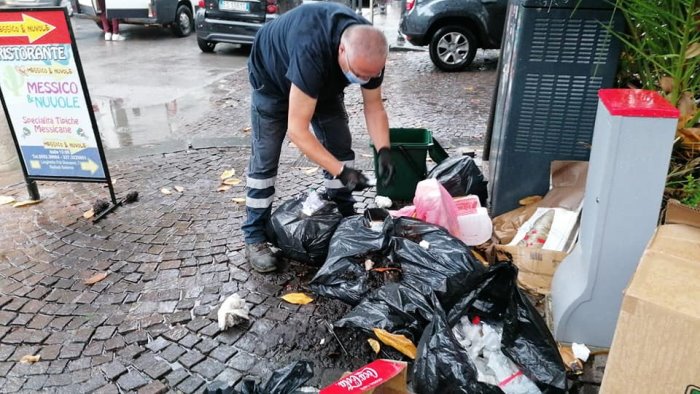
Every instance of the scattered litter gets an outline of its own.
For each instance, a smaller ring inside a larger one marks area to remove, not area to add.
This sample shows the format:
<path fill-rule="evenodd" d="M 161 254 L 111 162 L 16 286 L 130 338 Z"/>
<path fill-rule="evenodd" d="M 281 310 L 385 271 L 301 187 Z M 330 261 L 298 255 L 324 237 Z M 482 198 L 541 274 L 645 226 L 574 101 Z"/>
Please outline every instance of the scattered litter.
<path fill-rule="evenodd" d="M 21 358 L 20 363 L 25 364 L 33 364 L 40 361 L 41 357 L 40 355 L 26 355 Z"/>
<path fill-rule="evenodd" d="M 138 200 L 139 194 L 137 191 L 128 192 L 124 199 L 124 203 L 129 204 L 134 202 Z"/>
<path fill-rule="evenodd" d="M 84 281 L 84 284 L 88 285 L 92 285 L 99 282 L 103 280 L 108 276 L 108 272 L 99 272 Z"/>
<path fill-rule="evenodd" d="M 239 204 L 243 204 L 247 201 L 246 200 L 245 198 L 232 198 L 232 200 L 231 201 Z"/>
<path fill-rule="evenodd" d="M 388 209 L 389 208 L 393 205 L 393 201 L 388 197 L 384 196 L 376 196 L 375 199 L 375 203 L 378 208 L 384 208 Z"/>
<path fill-rule="evenodd" d="M 218 325 L 220 330 L 223 331 L 229 328 L 237 325 L 249 319 L 249 311 L 245 301 L 236 292 L 230 296 L 226 298 L 219 309 L 217 314 L 218 318 Z"/>
<path fill-rule="evenodd" d="M 90 219 L 91 218 L 95 215 L 94 210 L 92 208 L 87 211 L 83 213 L 83 217 L 86 219 Z"/>
<path fill-rule="evenodd" d="M 174 186 L 174 188 L 177 192 L 181 193 L 185 191 L 184 187 L 180 186 Z"/>
<path fill-rule="evenodd" d="M 320 169 L 317 167 L 304 167 L 306 168 L 302 168 L 304 173 L 307 175 L 310 175 L 315 173 Z"/>
<path fill-rule="evenodd" d="M 536 220 L 530 229 L 525 235 L 523 239 L 517 245 L 532 248 L 542 248 L 546 241 L 551 229 L 555 214 L 555 210 L 551 209 L 546 211 L 543 215 Z"/>
<path fill-rule="evenodd" d="M 302 213 L 307 216 L 311 216 L 324 206 L 325 202 L 321 198 L 319 194 L 315 192 L 311 192 L 306 199 L 302 202 Z"/>
<path fill-rule="evenodd" d="M 405 336 L 400 334 L 394 334 L 390 333 L 383 329 L 375 328 L 373 331 L 379 340 L 385 344 L 397 350 L 408 357 L 415 360 L 417 351 L 415 344 L 409 339 Z"/>
<path fill-rule="evenodd" d="M 99 215 L 103 212 L 109 208 L 110 204 L 107 200 L 97 199 L 93 204 L 92 210 L 93 210 L 94 215 Z"/>
<path fill-rule="evenodd" d="M 575 357 L 583 361 L 584 363 L 587 362 L 589 357 L 591 353 L 590 349 L 584 344 L 572 343 L 571 347 L 574 355 L 575 355 Z"/>
<path fill-rule="evenodd" d="M 241 184 L 242 180 L 238 178 L 228 178 L 223 181 L 223 184 L 226 185 L 235 186 Z"/>
<path fill-rule="evenodd" d="M 0 196 L 0 205 L 3 205 L 13 203 L 16 201 L 14 197 L 8 196 Z"/>
<path fill-rule="evenodd" d="M 561 356 L 567 370 L 575 374 L 582 374 L 584 367 L 582 361 L 575 356 L 570 346 L 565 346 L 559 345 L 559 352 Z"/>
<path fill-rule="evenodd" d="M 365 266 L 365 270 L 368 271 L 372 270 L 374 266 L 374 262 L 370 259 L 366 259 L 364 264 Z"/>
<path fill-rule="evenodd" d="M 227 185 L 223 185 L 218 188 L 217 189 L 218 192 L 224 192 L 232 188 L 232 186 Z"/>
<path fill-rule="evenodd" d="M 430 243 L 428 241 L 422 240 L 421 242 L 420 240 L 419 246 L 426 250 L 428 250 L 430 246 Z"/>
<path fill-rule="evenodd" d="M 220 176 L 220 177 L 222 181 L 232 177 L 236 174 L 235 169 L 228 169 L 230 170 L 225 170 Z"/>
<path fill-rule="evenodd" d="M 13 205 L 14 208 L 16 208 L 34 205 L 41 203 L 43 200 L 39 199 L 41 200 L 27 200 L 19 202 L 15 202 Z"/>
<path fill-rule="evenodd" d="M 304 305 L 305 305 L 313 301 L 313 299 L 305 294 L 303 293 L 290 293 L 281 297 L 283 300 L 291 304 Z"/>
<path fill-rule="evenodd" d="M 161 188 L 160 191 L 162 194 L 168 195 L 172 194 L 172 191 L 168 188 Z"/>
<path fill-rule="evenodd" d="M 367 341 L 370 346 L 375 353 L 376 354 L 378 354 L 381 349 L 381 345 L 380 344 L 377 340 L 370 338 Z"/>
<path fill-rule="evenodd" d="M 250 127 L 246 127 L 242 129 L 242 132 L 247 133 L 251 131 L 253 129 Z"/>
<path fill-rule="evenodd" d="M 324 345 L 325 343 L 325 338 L 322 338 L 320 342 L 320 345 Z"/>

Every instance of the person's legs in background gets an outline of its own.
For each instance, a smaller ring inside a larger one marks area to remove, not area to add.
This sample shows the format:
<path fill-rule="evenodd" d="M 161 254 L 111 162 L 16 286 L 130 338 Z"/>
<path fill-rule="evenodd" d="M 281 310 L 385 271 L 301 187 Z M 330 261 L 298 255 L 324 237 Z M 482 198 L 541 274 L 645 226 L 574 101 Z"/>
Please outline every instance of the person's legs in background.
<path fill-rule="evenodd" d="M 350 167 L 354 167 L 355 154 L 352 149 L 352 139 L 348 124 L 348 118 L 343 101 L 342 95 L 334 103 L 318 105 L 312 120 L 312 124 L 315 135 L 325 148 L 337 159 Z M 344 216 L 350 216 L 355 214 L 354 205 L 355 201 L 351 192 L 343 185 L 339 179 L 335 179 L 330 173 L 324 170 L 324 185 L 329 199 L 337 204 L 340 212 Z"/>
<path fill-rule="evenodd" d="M 111 20 L 112 30 L 112 40 L 115 41 L 124 41 L 125 39 L 124 35 L 120 35 L 119 28 L 119 19 L 113 19 Z"/>
<path fill-rule="evenodd" d="M 252 130 L 251 153 L 247 175 L 246 220 L 242 227 L 246 245 L 246 255 L 251 266 L 259 272 L 269 272 L 277 269 L 277 261 L 267 244 L 265 229 L 270 219 L 275 191 L 275 183 L 280 155 L 287 128 L 287 105 L 278 100 L 254 91 L 251 98 L 251 112 Z"/>
<path fill-rule="evenodd" d="M 104 33 L 104 38 L 106 42 L 112 40 L 113 33 L 112 26 L 109 20 L 106 15 L 105 0 L 98 0 L 98 6 L 100 10 L 99 15 L 102 26 Z"/>

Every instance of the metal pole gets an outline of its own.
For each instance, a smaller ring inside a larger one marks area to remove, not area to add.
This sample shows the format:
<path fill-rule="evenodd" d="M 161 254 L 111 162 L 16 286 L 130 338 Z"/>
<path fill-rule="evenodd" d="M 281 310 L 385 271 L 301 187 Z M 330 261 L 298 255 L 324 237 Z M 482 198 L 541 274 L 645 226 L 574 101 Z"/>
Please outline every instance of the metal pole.
<path fill-rule="evenodd" d="M 369 2 L 370 14 L 370 21 L 373 26 L 374 24 L 374 7 L 373 9 L 374 4 L 374 0 L 370 0 Z"/>
<path fill-rule="evenodd" d="M 27 180 L 26 183 L 29 196 L 31 200 L 40 200 L 40 196 L 36 182 L 33 180 Z"/>

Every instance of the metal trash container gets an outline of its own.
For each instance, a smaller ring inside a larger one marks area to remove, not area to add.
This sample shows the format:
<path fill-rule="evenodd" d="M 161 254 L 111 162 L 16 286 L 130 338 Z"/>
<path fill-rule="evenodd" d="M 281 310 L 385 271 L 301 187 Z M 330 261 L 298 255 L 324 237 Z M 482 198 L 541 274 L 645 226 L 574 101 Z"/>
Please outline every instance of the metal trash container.
<path fill-rule="evenodd" d="M 498 84 L 486 150 L 489 162 L 491 214 L 495 216 L 518 207 L 519 199 L 531 195 L 544 195 L 549 187 L 549 169 L 552 160 L 588 160 L 597 106 L 597 93 L 599 89 L 613 86 L 620 52 L 620 44 L 605 26 L 611 25 L 618 32 L 625 26 L 621 13 L 614 13 L 611 5 L 604 0 L 511 0 L 508 7 L 499 70 Z"/>

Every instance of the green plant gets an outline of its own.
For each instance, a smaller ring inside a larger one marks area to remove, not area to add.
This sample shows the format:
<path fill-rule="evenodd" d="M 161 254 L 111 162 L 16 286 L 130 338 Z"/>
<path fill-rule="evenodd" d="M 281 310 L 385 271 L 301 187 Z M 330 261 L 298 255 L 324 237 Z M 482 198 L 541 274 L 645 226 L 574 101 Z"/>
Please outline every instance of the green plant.
<path fill-rule="evenodd" d="M 691 207 L 700 207 L 700 180 L 696 179 L 693 175 L 688 175 L 685 180 L 687 181 L 683 187 L 683 190 L 687 196 L 680 202 Z"/>
<path fill-rule="evenodd" d="M 627 24 L 627 31 L 623 33 L 609 29 L 624 45 L 617 82 L 623 87 L 635 87 L 659 91 L 669 102 L 681 110 L 677 130 L 677 139 L 674 147 L 669 169 L 665 197 L 677 198 L 682 201 L 694 201 L 697 196 L 696 188 L 700 174 L 700 128 L 698 124 L 700 113 L 695 101 L 700 93 L 700 0 L 608 0 L 623 14 Z"/>

